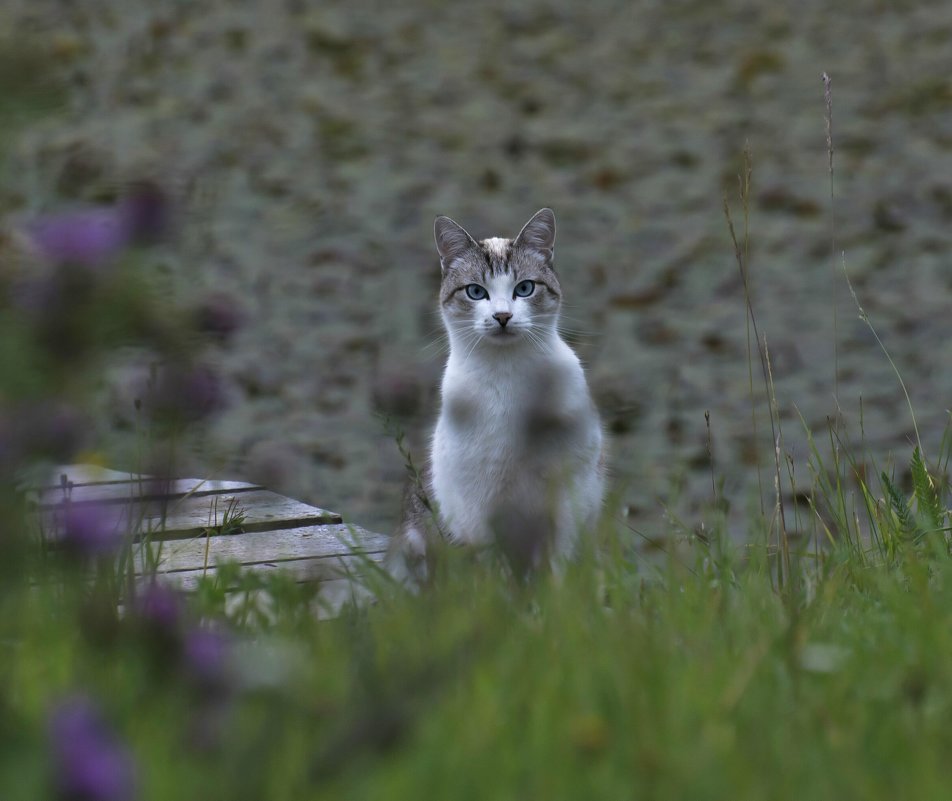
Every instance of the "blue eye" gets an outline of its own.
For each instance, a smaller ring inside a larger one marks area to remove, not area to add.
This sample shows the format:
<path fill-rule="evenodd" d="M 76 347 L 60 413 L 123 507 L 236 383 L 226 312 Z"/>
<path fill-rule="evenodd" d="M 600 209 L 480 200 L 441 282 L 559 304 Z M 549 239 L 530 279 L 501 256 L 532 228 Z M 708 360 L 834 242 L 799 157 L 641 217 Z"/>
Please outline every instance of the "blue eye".
<path fill-rule="evenodd" d="M 529 280 L 525 280 L 517 284 L 514 291 L 514 297 L 529 297 L 534 291 L 535 285 L 533 281 Z"/>
<path fill-rule="evenodd" d="M 465 287 L 466 294 L 471 299 L 476 301 L 488 298 L 488 292 L 482 286 L 475 284 L 470 284 Z"/>

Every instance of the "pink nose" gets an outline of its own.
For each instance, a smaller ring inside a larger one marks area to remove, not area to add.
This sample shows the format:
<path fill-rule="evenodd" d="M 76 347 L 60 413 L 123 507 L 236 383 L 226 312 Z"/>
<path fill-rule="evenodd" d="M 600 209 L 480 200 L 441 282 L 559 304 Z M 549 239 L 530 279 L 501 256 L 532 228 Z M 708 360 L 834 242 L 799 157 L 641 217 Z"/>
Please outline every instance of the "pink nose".
<path fill-rule="evenodd" d="M 504 312 L 500 311 L 493 314 L 493 318 L 497 320 L 497 321 L 501 327 L 505 327 L 512 316 L 512 313 L 508 312 Z"/>

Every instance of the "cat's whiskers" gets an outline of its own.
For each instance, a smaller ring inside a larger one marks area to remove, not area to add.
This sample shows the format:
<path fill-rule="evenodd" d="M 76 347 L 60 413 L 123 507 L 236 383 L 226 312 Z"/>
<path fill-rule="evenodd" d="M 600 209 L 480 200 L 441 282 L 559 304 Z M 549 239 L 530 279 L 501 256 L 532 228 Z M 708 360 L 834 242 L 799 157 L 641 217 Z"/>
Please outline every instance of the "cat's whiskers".
<path fill-rule="evenodd" d="M 590 329 L 582 327 L 570 320 L 568 321 L 561 320 L 558 324 L 558 329 L 586 335 L 594 335 L 596 332 Z"/>
<path fill-rule="evenodd" d="M 539 352 L 545 355 L 549 355 L 552 351 L 551 343 L 544 335 L 544 327 L 536 324 L 530 324 L 525 330 L 526 337 L 535 345 Z"/>
<path fill-rule="evenodd" d="M 428 357 L 441 355 L 450 352 L 450 343 L 449 336 L 444 332 L 437 334 L 433 332 L 431 341 L 424 345 L 421 350 L 424 355 Z"/>
<path fill-rule="evenodd" d="M 461 343 L 464 347 L 471 342 L 471 343 L 461 361 L 461 368 L 465 368 L 466 364 L 473 353 L 479 345 L 483 337 L 479 332 L 470 329 L 468 330 L 463 330 L 464 338 Z M 466 341 L 466 337 L 470 337 L 470 341 Z"/>
<path fill-rule="evenodd" d="M 574 317 L 571 315 L 566 315 L 563 311 L 558 322 L 557 328 L 560 333 L 570 334 L 576 337 L 588 338 L 597 336 L 597 332 L 584 328 L 578 327 L 578 323 L 583 322 L 582 318 Z"/>

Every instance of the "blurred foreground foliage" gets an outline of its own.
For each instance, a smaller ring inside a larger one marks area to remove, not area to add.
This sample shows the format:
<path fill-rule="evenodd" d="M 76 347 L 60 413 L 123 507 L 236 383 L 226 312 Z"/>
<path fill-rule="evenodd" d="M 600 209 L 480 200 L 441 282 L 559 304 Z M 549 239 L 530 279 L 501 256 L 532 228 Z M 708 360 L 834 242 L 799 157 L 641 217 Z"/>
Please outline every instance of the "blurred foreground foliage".
<path fill-rule="evenodd" d="M 311 587 L 249 578 L 244 603 L 231 604 L 212 582 L 189 601 L 159 588 L 147 589 L 119 615 L 106 579 L 91 583 L 68 570 L 1 596 L 0 786 L 5 798 L 207 798 L 253 799 L 458 797 L 463 798 L 939 798 L 946 792 L 952 739 L 947 723 L 952 704 L 952 571 L 948 557 L 904 539 L 892 564 L 867 565 L 845 548 L 830 552 L 817 573 L 806 559 L 781 593 L 772 586 L 770 550 L 758 547 L 740 551 L 685 544 L 653 568 L 632 560 L 614 532 L 558 579 L 540 578 L 527 584 L 507 578 L 505 570 L 450 552 L 434 585 L 416 596 L 374 579 L 378 603 L 318 622 Z M 78 755 L 63 755 L 64 717 L 87 743 Z M 95 794 L 56 793 L 86 771 Z M 75 724 L 76 706 L 94 709 L 93 723 Z M 263 589 L 270 599 L 264 610 L 256 599 Z"/>

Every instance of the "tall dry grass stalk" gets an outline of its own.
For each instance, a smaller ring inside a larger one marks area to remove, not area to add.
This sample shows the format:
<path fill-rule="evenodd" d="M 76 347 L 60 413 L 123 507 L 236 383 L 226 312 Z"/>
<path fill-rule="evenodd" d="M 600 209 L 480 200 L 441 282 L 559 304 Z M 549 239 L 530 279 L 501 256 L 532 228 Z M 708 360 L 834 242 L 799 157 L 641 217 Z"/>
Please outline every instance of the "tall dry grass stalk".
<path fill-rule="evenodd" d="M 780 431 L 779 412 L 770 369 L 766 337 L 761 335 L 753 305 L 749 271 L 750 238 L 749 231 L 749 217 L 752 169 L 752 159 L 748 142 L 743 152 L 744 164 L 743 172 L 739 177 L 739 188 L 744 220 L 743 245 L 738 238 L 727 196 L 723 197 L 723 208 L 743 286 L 746 315 L 748 355 L 748 374 L 753 434 L 755 444 L 757 440 L 756 398 L 754 393 L 752 339 L 756 342 L 768 412 L 774 456 L 774 486 L 776 501 L 771 521 L 767 517 L 764 496 L 764 485 L 759 450 L 755 450 L 760 504 L 762 520 L 766 523 L 767 535 L 765 543 L 767 557 L 771 547 L 770 531 L 777 530 L 776 547 L 781 557 L 778 561 L 777 586 L 782 589 L 785 582 L 785 573 L 790 565 L 789 542 L 781 488 L 781 459 L 782 437 Z"/>
<path fill-rule="evenodd" d="M 838 351 L 838 286 L 836 248 L 836 227 L 834 177 L 834 158 L 832 116 L 832 80 L 827 72 L 823 72 L 822 77 L 824 88 L 826 132 L 830 202 L 829 214 L 831 259 L 831 290 L 833 325 L 834 399 L 839 410 L 839 389 L 838 384 L 839 374 Z"/>

